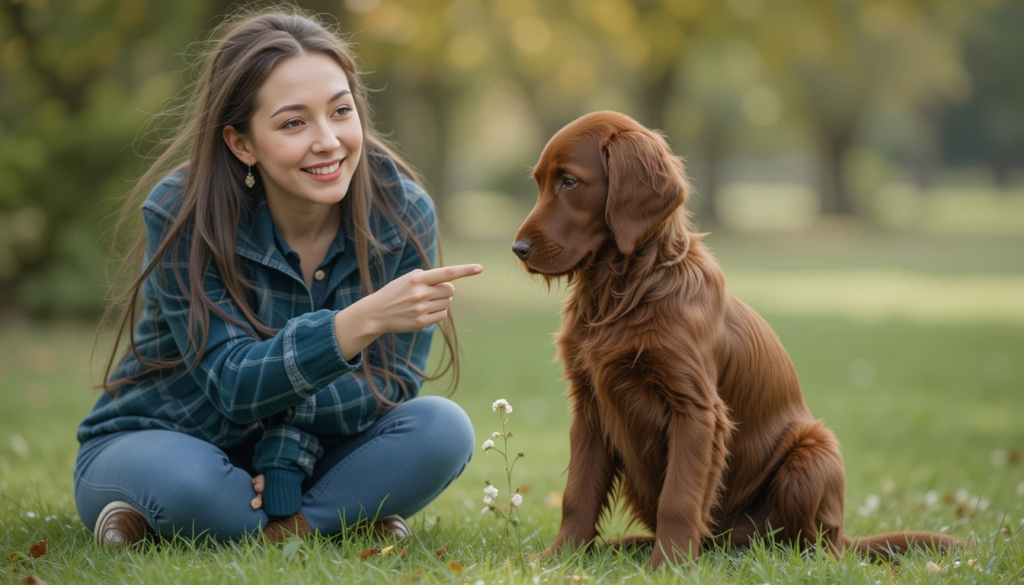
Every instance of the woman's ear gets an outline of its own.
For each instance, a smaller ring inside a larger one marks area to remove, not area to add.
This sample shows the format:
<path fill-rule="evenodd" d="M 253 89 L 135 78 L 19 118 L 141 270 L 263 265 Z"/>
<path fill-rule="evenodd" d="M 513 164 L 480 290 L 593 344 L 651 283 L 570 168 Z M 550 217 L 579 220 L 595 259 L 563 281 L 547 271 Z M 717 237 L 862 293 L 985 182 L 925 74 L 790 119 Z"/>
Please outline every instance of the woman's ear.
<path fill-rule="evenodd" d="M 626 131 L 610 136 L 602 145 L 608 180 L 608 191 L 605 218 L 620 252 L 624 255 L 631 255 L 637 246 L 646 241 L 662 223 L 684 203 L 690 190 L 681 160 L 673 155 L 661 134 L 647 131 Z"/>
<path fill-rule="evenodd" d="M 240 133 L 232 126 L 228 125 L 224 129 L 222 133 L 223 138 L 228 147 L 243 164 L 250 165 L 256 164 L 257 160 L 248 137 Z"/>

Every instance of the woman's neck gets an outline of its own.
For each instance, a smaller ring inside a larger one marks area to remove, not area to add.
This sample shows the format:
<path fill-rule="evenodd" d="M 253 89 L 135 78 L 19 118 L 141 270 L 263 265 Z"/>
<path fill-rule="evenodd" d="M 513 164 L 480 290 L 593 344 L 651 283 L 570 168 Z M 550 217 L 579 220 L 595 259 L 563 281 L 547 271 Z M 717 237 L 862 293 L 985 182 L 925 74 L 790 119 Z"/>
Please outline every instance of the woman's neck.
<path fill-rule="evenodd" d="M 334 239 L 341 222 L 341 207 L 336 204 L 321 204 L 300 199 L 292 196 L 268 192 L 266 199 L 271 218 L 284 239 L 294 249 L 303 249 L 313 247 L 319 242 Z"/>

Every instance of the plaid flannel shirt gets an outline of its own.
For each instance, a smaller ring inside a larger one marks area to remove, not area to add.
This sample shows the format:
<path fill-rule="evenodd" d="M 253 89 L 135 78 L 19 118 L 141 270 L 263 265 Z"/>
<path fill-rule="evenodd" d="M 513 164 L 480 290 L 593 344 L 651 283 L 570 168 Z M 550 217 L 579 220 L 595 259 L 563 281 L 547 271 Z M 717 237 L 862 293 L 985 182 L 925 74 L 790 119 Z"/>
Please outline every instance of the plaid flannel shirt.
<path fill-rule="evenodd" d="M 186 433 L 224 448 L 255 442 L 253 468 L 268 476 L 264 502 L 268 513 L 287 516 L 301 507 L 301 483 L 322 453 L 316 434 L 354 435 L 368 428 L 381 414 L 361 368 L 363 353 L 348 362 L 343 359 L 334 332 L 334 315 L 360 298 L 360 283 L 350 225 L 345 220 L 321 268 L 326 276 L 309 289 L 302 278 L 297 255 L 287 248 L 272 222 L 261 185 L 255 188 L 249 209 L 240 216 L 236 248 L 245 274 L 256 287 L 252 308 L 264 324 L 280 330 L 266 341 L 211 313 L 208 341 L 202 358 L 192 373 L 185 372 L 195 360 L 195 348 L 189 348 L 184 365 L 150 373 L 122 390 L 116 398 L 104 393 L 79 428 L 78 439 L 82 443 L 96 436 L 125 430 L 164 429 Z M 167 254 L 161 270 L 152 271 L 143 284 L 144 310 L 134 335 L 138 353 L 147 360 L 180 358 L 188 345 L 188 299 L 178 287 Z M 387 194 L 435 263 L 436 225 L 433 203 L 421 187 L 400 173 L 393 161 L 381 155 L 370 155 L 374 169 L 392 185 Z M 406 396 L 396 384 L 385 386 L 379 378 L 375 383 L 392 402 L 417 396 L 422 380 L 410 366 L 425 370 L 434 327 L 396 336 L 396 359 L 392 359 L 392 370 L 406 384 Z M 148 242 L 144 264 L 148 262 L 180 208 L 182 171 L 158 183 L 142 206 Z M 385 282 L 422 266 L 419 257 L 400 229 L 376 211 L 371 217 L 372 230 L 386 252 L 370 265 L 373 269 L 383 262 Z M 242 313 L 229 296 L 213 262 L 204 277 L 207 295 L 225 312 L 245 323 Z M 129 351 L 111 374 L 112 378 L 141 373 L 144 369 Z M 178 252 L 183 282 L 189 283 L 184 260 L 189 256 L 184 241 Z M 365 352 L 372 363 L 379 363 L 371 352 Z"/>

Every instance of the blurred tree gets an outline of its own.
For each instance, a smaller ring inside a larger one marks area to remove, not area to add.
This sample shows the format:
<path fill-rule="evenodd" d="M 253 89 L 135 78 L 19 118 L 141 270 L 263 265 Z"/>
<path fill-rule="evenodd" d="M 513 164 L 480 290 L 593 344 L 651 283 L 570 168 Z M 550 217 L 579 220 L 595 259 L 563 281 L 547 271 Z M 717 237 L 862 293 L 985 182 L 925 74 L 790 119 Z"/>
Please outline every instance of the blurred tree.
<path fill-rule="evenodd" d="M 956 164 L 987 164 L 992 169 L 997 185 L 1007 187 L 1012 169 L 1024 167 L 1024 76 L 1020 75 L 1019 64 L 1013 56 L 1024 55 L 1024 35 L 1019 34 L 1024 28 L 1024 6 L 1019 2 L 1003 2 L 995 9 L 972 21 L 966 40 L 965 58 L 974 89 L 970 101 L 942 116 L 941 125 L 943 155 L 948 162 Z"/>

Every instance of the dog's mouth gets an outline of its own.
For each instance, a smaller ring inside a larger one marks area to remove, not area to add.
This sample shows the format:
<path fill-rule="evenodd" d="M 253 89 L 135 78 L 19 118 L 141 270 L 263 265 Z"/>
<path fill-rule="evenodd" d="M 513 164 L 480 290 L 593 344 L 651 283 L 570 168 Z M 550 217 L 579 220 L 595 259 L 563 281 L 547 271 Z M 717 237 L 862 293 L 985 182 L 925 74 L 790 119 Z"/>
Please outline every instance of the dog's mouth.
<path fill-rule="evenodd" d="M 542 277 L 546 280 L 556 280 L 565 277 L 570 277 L 590 263 L 594 255 L 594 252 L 587 252 L 574 264 L 567 269 L 555 270 L 542 270 L 531 266 L 528 260 L 521 261 L 527 272 L 532 275 L 537 275 Z"/>

